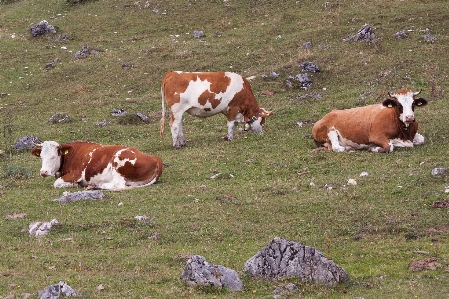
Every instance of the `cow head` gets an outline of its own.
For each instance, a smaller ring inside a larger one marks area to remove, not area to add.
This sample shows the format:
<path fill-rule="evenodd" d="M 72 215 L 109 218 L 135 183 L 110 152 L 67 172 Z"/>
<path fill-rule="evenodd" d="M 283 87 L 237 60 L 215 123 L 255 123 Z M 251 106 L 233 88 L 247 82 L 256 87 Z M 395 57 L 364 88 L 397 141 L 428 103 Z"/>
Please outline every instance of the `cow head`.
<path fill-rule="evenodd" d="M 262 126 L 265 122 L 265 119 L 273 114 L 273 112 L 272 111 L 268 112 L 263 108 L 259 108 L 258 112 L 251 118 L 247 121 L 245 123 L 244 130 L 247 131 L 250 129 L 254 132 L 257 133 L 262 133 Z"/>
<path fill-rule="evenodd" d="M 61 176 L 59 171 L 61 167 L 61 156 L 60 147 L 58 143 L 53 141 L 46 141 L 40 144 L 35 144 L 35 148 L 32 149 L 31 153 L 36 156 L 41 158 L 42 162 L 42 167 L 40 171 L 40 175 L 45 177 L 48 176 Z"/>
<path fill-rule="evenodd" d="M 413 92 L 410 90 L 405 89 L 393 94 L 388 94 L 391 98 L 383 101 L 383 106 L 390 108 L 397 107 L 399 115 L 399 119 L 407 126 L 411 123 L 415 121 L 414 110 L 415 106 L 420 107 L 427 105 L 427 100 L 420 98 L 415 99 L 414 96 L 418 95 L 421 91 L 417 92 Z"/>

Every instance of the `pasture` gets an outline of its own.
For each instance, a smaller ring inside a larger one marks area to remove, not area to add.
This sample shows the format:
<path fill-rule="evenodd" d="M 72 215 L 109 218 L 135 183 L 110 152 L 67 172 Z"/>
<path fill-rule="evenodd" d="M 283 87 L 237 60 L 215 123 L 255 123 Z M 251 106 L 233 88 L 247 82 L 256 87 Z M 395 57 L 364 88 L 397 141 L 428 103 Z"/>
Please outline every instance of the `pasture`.
<path fill-rule="evenodd" d="M 21 298 L 62 280 L 89 298 L 272 298 L 273 289 L 286 281 L 269 282 L 248 277 L 243 272 L 243 264 L 276 236 L 316 248 L 346 270 L 350 277 L 348 282 L 328 288 L 290 279 L 302 290 L 297 298 L 446 298 L 449 293 L 449 210 L 430 206 L 436 201 L 449 200 L 449 176 L 430 174 L 435 167 L 449 167 L 449 119 L 447 46 L 449 42 L 449 2 L 413 0 L 373 1 L 166 0 L 137 1 L 109 0 L 85 1 L 45 0 L 0 0 L 0 101 L 2 178 L 0 184 L 0 298 Z M 148 187 L 120 192 L 106 192 L 102 201 L 82 201 L 64 205 L 52 201 L 67 191 L 74 192 L 80 189 L 53 189 L 54 178 L 39 177 L 40 160 L 26 151 L 10 151 L 15 142 L 27 135 L 62 143 L 80 140 L 132 146 L 162 159 L 167 165 L 158 183 Z M 251 85 L 260 106 L 275 113 L 267 119 L 262 136 L 236 129 L 234 142 L 222 141 L 227 132 L 225 116 L 219 115 L 202 120 L 186 115 L 183 125 L 188 148 L 173 150 L 169 129 L 163 140 L 158 136 L 161 110 L 160 85 L 163 74 L 171 70 L 194 71 L 233 71 L 246 77 L 256 76 Z M 315 151 L 311 132 L 312 124 L 333 109 L 342 109 L 381 102 L 392 92 L 404 87 L 419 91 L 430 103 L 414 112 L 426 144 L 410 149 L 396 149 L 390 154 L 379 154 L 362 151 L 343 153 Z M 244 284 L 243 292 L 187 287 L 180 279 L 187 255 L 200 254 L 209 262 L 236 270 Z M 313 83 L 310 89 L 288 88 L 284 82 L 289 76 L 304 73 L 298 65 L 306 60 L 317 64 L 322 72 L 309 74 Z M 46 237 L 36 238 L 28 236 L 28 225 L 35 221 L 49 221 L 54 218 L 60 222 Z M 376 44 L 343 40 L 364 25 L 369 23 L 376 35 Z M 45 19 L 56 28 L 57 33 L 32 38 L 30 27 Z M 436 256 L 441 267 L 418 271 L 409 270 L 409 263 Z M 112 109 L 125 109 L 129 115 L 140 112 L 149 115 L 147 123 L 111 116 Z M 48 118 L 58 112 L 69 115 L 71 122 L 51 125 Z M 99 52 L 79 59 L 74 56 L 85 44 Z M 24 219 L 6 220 L 6 215 L 27 213 Z M 153 221 L 144 223 L 133 219 L 138 215 L 147 215 Z M 398 38 L 393 34 L 405 29 L 409 38 Z M 203 30 L 205 37 L 195 38 L 194 31 Z M 94 125 L 104 120 L 110 122 L 109 126 Z M 424 34 L 435 37 L 434 41 L 425 41 Z M 357 185 L 347 185 L 348 179 L 356 179 Z M 269 76 L 272 71 L 280 75 L 276 80 Z M 310 41 L 313 46 L 304 50 L 303 44 Z M 61 34 L 69 37 L 56 40 Z"/>

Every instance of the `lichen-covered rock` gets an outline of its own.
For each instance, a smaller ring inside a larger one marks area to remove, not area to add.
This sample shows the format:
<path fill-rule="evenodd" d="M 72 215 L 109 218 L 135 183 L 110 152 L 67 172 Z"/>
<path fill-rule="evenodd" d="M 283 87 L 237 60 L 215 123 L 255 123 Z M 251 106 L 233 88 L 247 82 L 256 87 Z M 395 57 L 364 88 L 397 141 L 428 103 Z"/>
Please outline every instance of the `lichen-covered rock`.
<path fill-rule="evenodd" d="M 55 34 L 56 32 L 54 26 L 50 25 L 46 20 L 42 20 L 42 21 L 35 25 L 31 27 L 30 31 L 32 36 L 35 37 L 42 35 L 48 32 Z"/>
<path fill-rule="evenodd" d="M 244 266 L 244 270 L 248 275 L 272 280 L 297 277 L 302 281 L 311 281 L 318 284 L 331 285 L 347 280 L 349 277 L 345 270 L 327 258 L 319 251 L 312 247 L 306 246 L 277 237 L 266 246 L 259 252 L 247 261 Z"/>
<path fill-rule="evenodd" d="M 14 146 L 14 149 L 17 150 L 25 149 L 29 149 L 33 148 L 35 143 L 38 144 L 42 143 L 41 142 L 37 137 L 33 136 L 24 136 L 26 137 L 22 137 Z"/>
<path fill-rule="evenodd" d="M 180 278 L 190 286 L 194 286 L 198 285 L 205 286 L 213 286 L 221 288 L 225 287 L 235 291 L 239 291 L 243 289 L 243 284 L 239 278 L 237 272 L 233 270 L 220 265 L 214 265 L 207 262 L 203 256 L 195 255 L 188 260 Z"/>
<path fill-rule="evenodd" d="M 56 219 L 54 219 L 49 222 L 34 222 L 29 225 L 29 232 L 30 236 L 34 236 L 38 237 L 43 236 L 49 233 L 51 228 L 59 223 L 58 222 Z"/>
<path fill-rule="evenodd" d="M 66 283 L 62 281 L 61 281 L 57 284 L 51 285 L 46 288 L 42 290 L 38 291 L 38 298 L 41 299 L 57 299 L 61 298 L 62 293 L 64 297 L 80 297 L 81 295 Z"/>
<path fill-rule="evenodd" d="M 82 190 L 84 191 L 72 192 L 74 193 L 67 192 L 63 192 L 63 196 L 57 199 L 52 200 L 55 201 L 53 202 L 57 201 L 63 204 L 71 203 L 72 202 L 82 200 L 96 200 L 103 199 L 104 195 L 101 191 L 97 190 Z"/>

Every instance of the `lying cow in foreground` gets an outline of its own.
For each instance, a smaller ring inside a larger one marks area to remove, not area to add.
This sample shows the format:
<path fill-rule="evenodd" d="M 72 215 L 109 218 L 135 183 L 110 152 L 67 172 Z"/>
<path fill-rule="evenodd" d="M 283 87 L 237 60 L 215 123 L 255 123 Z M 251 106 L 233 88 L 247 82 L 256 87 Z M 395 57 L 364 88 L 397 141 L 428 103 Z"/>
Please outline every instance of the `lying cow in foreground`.
<path fill-rule="evenodd" d="M 40 171 L 40 176 L 54 176 L 57 178 L 54 184 L 54 188 L 73 187 L 77 186 L 110 190 L 120 190 L 147 186 L 155 183 L 162 173 L 163 167 L 162 161 L 160 158 L 143 153 L 134 148 L 117 145 L 103 145 L 87 142 L 74 142 L 60 145 L 56 142 L 52 141 L 46 141 L 40 144 L 36 144 L 31 153 L 36 156 L 42 158 L 42 167 Z"/>
<path fill-rule="evenodd" d="M 390 94 L 391 99 L 386 99 L 381 104 L 377 104 L 344 110 L 334 110 L 326 115 L 313 126 L 312 133 L 315 142 L 318 147 L 323 146 L 329 150 L 337 152 L 349 151 L 356 149 L 366 149 L 373 152 L 392 152 L 395 147 L 411 147 L 424 143 L 424 137 L 417 133 L 418 128 L 418 124 L 415 120 L 414 111 L 414 107 L 421 107 L 427 104 L 426 100 L 422 98 L 413 98 L 421 92 L 413 92 L 407 89 L 403 89 L 394 94 Z"/>
<path fill-rule="evenodd" d="M 163 137 L 165 128 L 165 110 L 164 99 L 170 110 L 170 125 L 174 148 L 178 149 L 187 145 L 182 132 L 182 118 L 184 111 L 196 117 L 205 118 L 220 113 L 226 114 L 227 118 L 228 133 L 225 139 L 230 141 L 234 139 L 234 131 L 239 121 L 245 123 L 245 130 L 251 129 L 253 132 L 262 133 L 262 126 L 265 122 L 265 118 L 273 114 L 260 107 L 259 106 L 254 96 L 249 83 L 246 79 L 237 74 L 229 72 L 200 72 L 196 73 L 184 72 L 169 72 L 164 75 L 161 88 L 162 100 L 161 138 Z"/>

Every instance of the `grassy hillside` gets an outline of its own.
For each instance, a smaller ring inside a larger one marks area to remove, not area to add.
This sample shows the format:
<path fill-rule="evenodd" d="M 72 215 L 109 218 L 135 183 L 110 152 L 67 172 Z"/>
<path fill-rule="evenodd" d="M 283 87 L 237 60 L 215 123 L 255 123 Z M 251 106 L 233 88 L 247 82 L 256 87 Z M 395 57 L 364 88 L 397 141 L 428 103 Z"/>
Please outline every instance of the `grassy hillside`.
<path fill-rule="evenodd" d="M 3 134 L 0 138 L 2 177 L 0 184 L 0 297 L 19 298 L 62 280 L 89 298 L 272 298 L 272 291 L 282 283 L 251 279 L 243 273 L 243 264 L 276 236 L 317 248 L 348 272 L 350 281 L 333 287 L 326 287 L 290 280 L 301 288 L 301 298 L 444 298 L 449 295 L 449 211 L 431 208 L 432 202 L 449 199 L 444 191 L 449 185 L 448 176 L 431 176 L 434 167 L 448 167 L 449 125 L 447 45 L 449 41 L 448 2 L 444 1 L 397 0 L 391 1 L 286 1 L 190 0 L 145 1 L 101 0 L 72 5 L 64 0 L 0 1 L 0 114 Z M 120 192 L 106 192 L 103 201 L 85 201 L 62 205 L 51 201 L 70 189 L 53 189 L 54 179 L 39 177 L 40 160 L 25 151 L 9 153 L 15 142 L 27 134 L 62 143 L 79 140 L 128 145 L 161 157 L 167 165 L 159 183 L 146 188 Z M 227 133 L 225 116 L 217 116 L 201 120 L 185 115 L 184 132 L 190 146 L 174 151 L 168 129 L 164 139 L 159 139 L 159 122 L 161 110 L 160 85 L 163 74 L 171 70 L 194 71 L 234 71 L 246 77 L 257 76 L 250 83 L 261 106 L 276 113 L 267 120 L 262 136 L 238 130 L 232 143 L 220 139 Z M 414 111 L 426 144 L 412 149 L 397 149 L 392 154 L 315 152 L 311 133 L 312 124 L 330 111 L 380 102 L 402 86 L 420 91 L 430 104 Z M 244 283 L 244 290 L 238 293 L 207 288 L 191 289 L 179 279 L 188 254 L 200 254 L 210 262 L 237 270 Z M 284 84 L 288 76 L 303 73 L 299 64 L 306 61 L 317 63 L 322 72 L 310 74 L 313 83 L 311 89 L 289 88 Z M 60 222 L 45 238 L 28 237 L 28 225 L 35 221 L 48 221 L 54 218 Z M 376 43 L 342 41 L 365 25 L 369 23 L 376 35 Z M 408 269 L 408 263 L 435 256 L 443 268 L 413 272 Z M 149 116 L 149 122 L 130 122 L 110 115 L 113 109 L 125 109 L 130 115 L 141 111 Z M 45 19 L 56 28 L 57 33 L 32 38 L 29 27 Z M 52 125 L 48 119 L 56 112 L 68 114 L 72 122 Z M 75 59 L 75 53 L 87 45 L 99 53 Z M 134 221 L 135 215 L 147 215 L 153 220 L 150 224 Z M 6 220 L 4 216 L 26 212 L 26 219 Z M 410 37 L 401 39 L 393 35 L 405 29 Z M 194 31 L 203 30 L 205 37 L 194 38 Z M 103 127 L 94 123 L 107 120 L 112 125 Z M 357 180 L 357 186 L 346 186 L 350 178 Z M 268 75 L 272 70 L 280 75 L 276 80 Z M 426 41 L 424 34 L 436 37 L 435 41 Z M 303 49 L 305 42 L 312 42 L 312 48 Z M 321 94 L 316 100 L 309 94 Z"/>

